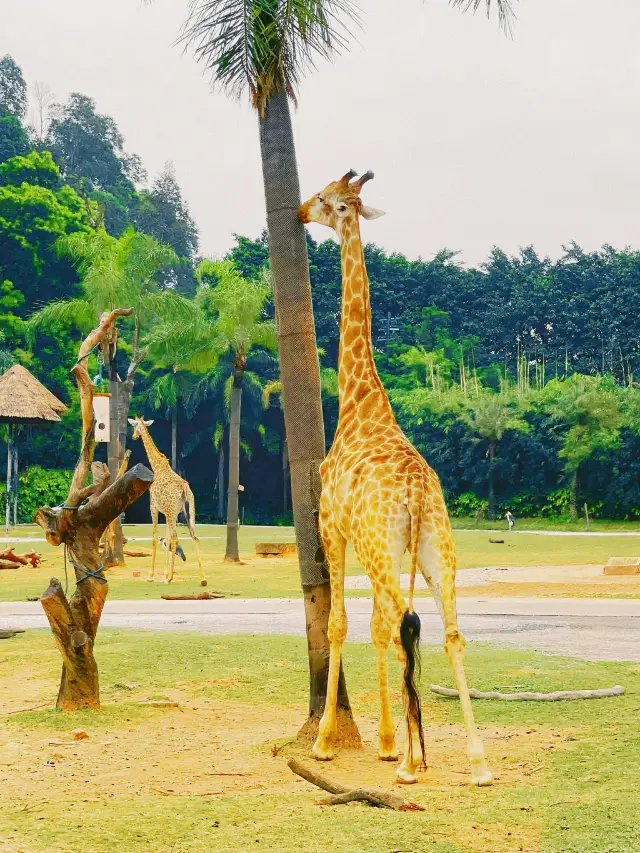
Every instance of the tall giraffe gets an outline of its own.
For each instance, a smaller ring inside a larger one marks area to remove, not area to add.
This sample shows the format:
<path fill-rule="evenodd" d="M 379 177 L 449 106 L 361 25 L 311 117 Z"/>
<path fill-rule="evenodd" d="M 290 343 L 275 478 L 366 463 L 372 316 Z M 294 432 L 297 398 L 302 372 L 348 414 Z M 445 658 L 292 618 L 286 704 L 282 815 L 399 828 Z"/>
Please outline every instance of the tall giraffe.
<path fill-rule="evenodd" d="M 168 458 L 158 450 L 148 431 L 148 427 L 153 424 L 153 420 L 146 421 L 141 418 L 127 419 L 133 427 L 133 439 L 142 439 L 154 475 L 154 479 L 150 491 L 150 506 L 153 525 L 152 556 L 152 565 L 147 581 L 154 581 L 155 566 L 158 536 L 158 513 L 165 515 L 167 530 L 166 534 L 167 556 L 164 581 L 170 583 L 174 576 L 175 553 L 178 547 L 177 522 L 180 512 L 184 512 L 188 525 L 190 535 L 195 545 L 200 574 L 200 585 L 206 587 L 207 583 L 199 550 L 195 527 L 195 499 L 188 483 L 172 470 Z"/>
<path fill-rule="evenodd" d="M 332 448 L 320 468 L 322 487 L 319 512 L 320 531 L 330 570 L 331 602 L 329 625 L 330 659 L 326 705 L 312 753 L 319 760 L 331 760 L 337 727 L 336 705 L 341 653 L 348 628 L 344 599 L 345 547 L 351 540 L 357 557 L 366 570 L 373 587 L 372 641 L 376 649 L 381 707 L 379 730 L 379 758 L 394 761 L 397 757 L 388 686 L 387 650 L 392 640 L 404 675 L 403 695 L 405 707 L 406 739 L 404 758 L 396 773 L 399 782 L 415 783 L 417 765 L 425 760 L 419 694 L 413 681 L 421 623 L 413 608 L 413 580 L 419 567 L 430 588 L 444 624 L 444 646 L 455 675 L 465 723 L 472 782 L 477 785 L 489 785 L 493 778 L 486 764 L 483 745 L 476 727 L 463 666 L 464 640 L 458 628 L 455 592 L 455 546 L 439 478 L 400 430 L 375 366 L 372 347 L 369 287 L 360 234 L 359 217 L 374 219 L 384 214 L 363 204 L 360 195 L 363 184 L 374 177 L 370 171 L 357 180 L 351 171 L 300 206 L 299 217 L 303 223 L 317 222 L 335 229 L 341 245 L 342 295 L 339 360 L 339 421 Z M 400 590 L 399 577 L 402 556 L 408 548 L 411 555 L 411 583 L 408 606 Z M 417 733 L 420 745 L 420 759 L 414 748 Z"/>

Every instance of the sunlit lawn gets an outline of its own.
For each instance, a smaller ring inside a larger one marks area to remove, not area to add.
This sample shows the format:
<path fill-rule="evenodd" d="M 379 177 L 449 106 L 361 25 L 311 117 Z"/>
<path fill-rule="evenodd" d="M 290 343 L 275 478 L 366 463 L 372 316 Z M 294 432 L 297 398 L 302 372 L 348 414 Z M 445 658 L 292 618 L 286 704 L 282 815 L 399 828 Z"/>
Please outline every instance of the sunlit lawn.
<path fill-rule="evenodd" d="M 640 668 L 631 664 L 598 663 L 470 645 L 467 658 L 470 681 L 477 688 L 548 690 L 625 685 L 626 696 L 597 701 L 554 703 L 475 702 L 496 782 L 493 788 L 470 789 L 458 703 L 427 693 L 428 682 L 453 683 L 442 649 L 428 647 L 423 654 L 423 701 L 429 769 L 414 788 L 395 791 L 426 806 L 424 813 L 397 813 L 362 806 L 318 807 L 322 793 L 290 775 L 285 761 L 293 755 L 310 763 L 308 747 L 293 741 L 304 716 L 307 680 L 305 640 L 291 637 L 210 636 L 103 630 L 95 650 L 101 673 L 103 711 L 67 716 L 45 708 L 21 713 L 19 709 L 54 703 L 61 661 L 48 632 L 34 630 L 0 645 L 0 851 L 31 853 L 208 853 L 212 851 L 277 851 L 281 853 L 467 853 L 629 853 L 640 850 L 638 705 L 640 701 Z M 393 788 L 393 765 L 376 761 L 374 750 L 377 706 L 374 655 L 368 644 L 348 644 L 344 650 L 347 682 L 366 747 L 360 752 L 338 751 L 335 762 L 315 768 L 339 782 Z M 164 697 L 179 701 L 180 708 L 157 708 L 139 704 L 145 699 Z M 391 664 L 395 719 L 400 713 L 397 671 Z M 81 725 L 90 737 L 80 742 L 71 741 L 71 730 Z"/>
<path fill-rule="evenodd" d="M 496 533 L 455 530 L 459 567 L 546 565 L 605 563 L 610 556 L 635 556 L 640 554 L 640 537 L 630 536 L 599 537 Z M 203 524 L 199 528 L 200 544 L 210 588 L 235 592 L 244 597 L 290 597 L 299 595 L 298 561 L 290 556 L 273 559 L 255 556 L 255 544 L 261 541 L 294 542 L 294 529 L 283 527 L 241 527 L 240 534 L 241 565 L 223 562 L 225 527 Z M 201 592 L 194 549 L 184 526 L 179 534 L 188 562 L 176 561 L 176 579 L 169 589 L 162 582 L 166 552 L 159 547 L 156 574 L 157 583 L 151 584 L 145 581 L 150 565 L 150 558 L 127 558 L 127 567 L 110 572 L 110 599 L 154 599 L 163 594 L 188 594 Z M 0 571 L 0 600 L 21 600 L 42 594 L 51 576 L 64 577 L 62 549 L 54 549 L 45 542 L 19 544 L 15 547 L 18 553 L 34 548 L 47 558 L 37 570 L 27 567 L 14 571 Z M 130 547 L 150 548 L 151 525 L 130 525 L 126 529 Z M 24 538 L 42 536 L 39 527 L 17 527 L 16 535 Z M 363 574 L 350 548 L 347 557 L 347 574 Z M 368 591 L 347 591 L 348 595 L 368 595 Z M 491 543 L 489 539 L 503 539 L 503 544 Z M 140 577 L 133 577 L 133 572 L 141 572 Z"/>

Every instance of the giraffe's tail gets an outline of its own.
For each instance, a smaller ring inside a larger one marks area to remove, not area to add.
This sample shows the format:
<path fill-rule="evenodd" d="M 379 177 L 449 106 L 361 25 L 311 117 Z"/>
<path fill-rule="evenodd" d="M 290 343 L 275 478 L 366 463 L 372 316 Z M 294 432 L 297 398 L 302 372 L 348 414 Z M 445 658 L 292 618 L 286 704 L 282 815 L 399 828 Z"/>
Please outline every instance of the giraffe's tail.
<path fill-rule="evenodd" d="M 411 562 L 409 592 L 409 612 L 413 614 L 414 610 L 413 604 L 415 583 L 418 564 L 420 535 L 420 531 L 422 518 L 422 507 L 421 503 L 409 503 L 410 527 L 410 552 Z"/>
<path fill-rule="evenodd" d="M 195 502 L 193 494 L 189 488 L 183 494 L 183 511 L 191 537 L 195 540 L 197 540 L 195 526 Z"/>
<path fill-rule="evenodd" d="M 420 676 L 420 650 L 419 646 L 421 625 L 419 616 L 408 609 L 403 615 L 400 626 L 400 640 L 406 656 L 406 661 L 403 679 L 403 694 L 408 736 L 410 748 L 414 723 L 417 729 L 421 750 L 421 759 L 424 767 L 425 755 L 424 737 L 419 689 L 416 683 Z"/>

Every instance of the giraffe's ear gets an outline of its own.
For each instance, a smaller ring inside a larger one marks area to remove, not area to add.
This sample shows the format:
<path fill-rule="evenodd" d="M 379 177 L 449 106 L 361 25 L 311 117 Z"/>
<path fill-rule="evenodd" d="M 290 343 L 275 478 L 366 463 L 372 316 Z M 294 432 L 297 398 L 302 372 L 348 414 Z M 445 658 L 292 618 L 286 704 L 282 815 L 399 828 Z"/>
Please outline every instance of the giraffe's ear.
<path fill-rule="evenodd" d="M 360 212 L 364 219 L 370 220 L 378 218 L 385 215 L 384 211 L 365 205 L 361 205 Z"/>
<path fill-rule="evenodd" d="M 151 420 L 147 421 L 143 420 L 144 425 L 148 427 L 152 425 L 154 422 L 154 420 Z"/>
<path fill-rule="evenodd" d="M 136 425 L 136 421 L 134 419 L 130 418 L 128 418 L 128 423 L 134 426 Z"/>

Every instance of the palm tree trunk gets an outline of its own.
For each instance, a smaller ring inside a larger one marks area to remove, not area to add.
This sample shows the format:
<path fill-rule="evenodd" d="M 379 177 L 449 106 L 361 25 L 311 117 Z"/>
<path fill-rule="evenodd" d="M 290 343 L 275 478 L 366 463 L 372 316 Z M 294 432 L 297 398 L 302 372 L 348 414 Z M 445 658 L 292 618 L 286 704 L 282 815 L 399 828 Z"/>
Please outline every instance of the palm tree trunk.
<path fill-rule="evenodd" d="M 224 516 L 224 438 L 222 438 L 220 444 L 218 454 L 218 518 L 223 520 Z"/>
<path fill-rule="evenodd" d="M 320 493 L 319 466 L 325 455 L 325 444 L 320 379 L 305 232 L 297 214 L 301 201 L 294 141 L 287 94 L 283 91 L 272 96 L 260 118 L 260 138 L 271 268 L 278 337 L 282 395 L 291 477 L 292 501 L 301 577 L 305 600 L 313 610 L 318 602 L 326 602 L 328 597 L 329 571 L 321 549 L 315 519 Z M 329 607 L 322 606 L 307 615 L 311 696 L 309 719 L 315 722 L 326 693 L 329 647 L 327 635 Z M 343 677 L 339 704 L 348 711 L 344 716 L 354 727 Z M 311 623 L 318 625 L 312 638 Z"/>
<path fill-rule="evenodd" d="M 578 501 L 579 479 L 579 469 L 577 468 L 572 473 L 570 487 L 570 518 L 573 522 L 578 520 Z"/>
<path fill-rule="evenodd" d="M 177 419 L 178 415 L 177 410 L 177 404 L 171 411 L 171 441 L 172 463 L 172 467 L 175 472 L 177 472 Z"/>
<path fill-rule="evenodd" d="M 496 443 L 490 440 L 488 449 L 489 461 L 488 484 L 488 515 L 490 520 L 495 520 L 496 516 L 496 503 L 494 477 L 494 472 L 496 449 Z"/>
<path fill-rule="evenodd" d="M 290 475 L 289 468 L 288 451 L 286 437 L 283 433 L 282 440 L 282 461 L 283 483 L 283 514 L 286 515 L 288 511 L 289 502 Z"/>
<path fill-rule="evenodd" d="M 111 343 L 104 347 L 105 368 L 109 378 L 110 406 L 110 439 L 108 445 L 108 467 L 113 483 L 116 479 L 124 456 L 124 449 L 126 442 L 126 425 L 124 430 L 124 440 L 123 442 L 121 384 L 116 367 L 114 347 Z M 114 538 L 105 543 L 105 547 L 103 555 L 103 568 L 125 565 L 123 534 L 121 523 L 119 517 L 114 526 L 115 534 Z M 126 424 L 126 413 L 124 416 Z"/>
<path fill-rule="evenodd" d="M 233 384 L 231 402 L 231 409 L 229 435 L 229 476 L 227 510 L 227 530 L 225 560 L 239 562 L 238 534 L 238 499 L 240 444 L 240 427 L 242 388 L 244 373 L 244 367 L 234 365 Z"/>

